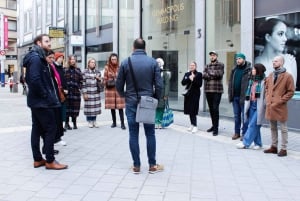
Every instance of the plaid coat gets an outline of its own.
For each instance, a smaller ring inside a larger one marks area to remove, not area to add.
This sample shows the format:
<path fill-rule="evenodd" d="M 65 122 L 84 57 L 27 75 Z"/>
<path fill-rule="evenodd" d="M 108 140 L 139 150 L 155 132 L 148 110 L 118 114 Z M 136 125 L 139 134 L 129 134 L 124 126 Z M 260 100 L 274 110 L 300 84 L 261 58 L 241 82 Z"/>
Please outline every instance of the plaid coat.
<path fill-rule="evenodd" d="M 74 68 L 68 68 L 65 73 L 65 77 L 67 85 L 68 95 L 67 93 L 66 104 L 66 115 L 71 117 L 75 117 L 79 116 L 80 107 L 81 99 L 81 95 L 80 91 L 82 86 L 82 74 L 80 69 L 76 67 Z"/>
<path fill-rule="evenodd" d="M 85 100 L 84 103 L 84 115 L 89 116 L 95 116 L 101 114 L 101 102 L 100 91 L 98 91 L 98 89 L 97 84 L 102 81 L 100 80 L 95 79 L 95 78 L 98 74 L 100 78 L 101 76 L 101 74 L 99 70 L 97 70 L 85 69 L 83 73 L 83 77 L 82 92 L 83 94 L 87 94 L 88 98 L 88 100 Z"/>
<path fill-rule="evenodd" d="M 107 88 L 106 86 L 105 91 L 105 109 L 121 109 L 125 108 L 125 98 L 121 97 L 118 93 L 115 87 Z M 114 79 L 116 80 L 117 76 L 117 73 L 119 69 L 118 65 L 116 68 L 112 66 L 106 65 L 104 71 L 104 84 L 106 85 L 107 80 Z"/>
<path fill-rule="evenodd" d="M 205 92 L 222 93 L 223 93 L 223 84 L 222 80 L 224 73 L 224 64 L 218 61 L 214 63 L 209 63 L 205 68 L 203 72 L 203 79 L 205 80 L 204 84 L 204 88 Z"/>

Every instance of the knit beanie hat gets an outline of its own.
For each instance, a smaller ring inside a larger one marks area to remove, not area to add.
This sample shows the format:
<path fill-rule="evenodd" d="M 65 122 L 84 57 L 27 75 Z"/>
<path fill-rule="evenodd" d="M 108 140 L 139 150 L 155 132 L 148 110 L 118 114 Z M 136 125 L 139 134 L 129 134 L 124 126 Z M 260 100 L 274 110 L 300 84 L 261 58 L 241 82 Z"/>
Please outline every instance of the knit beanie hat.
<path fill-rule="evenodd" d="M 235 56 L 236 60 L 238 58 L 242 58 L 244 61 L 246 59 L 245 55 L 242 53 L 236 53 Z"/>
<path fill-rule="evenodd" d="M 56 62 L 58 58 L 62 56 L 64 57 L 64 54 L 60 52 L 55 52 L 54 58 L 55 56 L 55 60 Z"/>

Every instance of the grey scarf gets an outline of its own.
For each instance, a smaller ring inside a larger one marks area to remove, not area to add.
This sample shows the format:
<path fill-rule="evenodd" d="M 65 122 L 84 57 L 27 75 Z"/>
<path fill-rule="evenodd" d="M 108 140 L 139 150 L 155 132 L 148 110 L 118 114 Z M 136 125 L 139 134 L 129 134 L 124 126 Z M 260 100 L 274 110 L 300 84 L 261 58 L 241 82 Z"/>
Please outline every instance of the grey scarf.
<path fill-rule="evenodd" d="M 275 84 L 279 75 L 280 74 L 286 72 L 286 69 L 283 67 L 281 67 L 276 69 L 272 72 L 274 73 L 273 79 L 274 77 L 274 84 Z"/>

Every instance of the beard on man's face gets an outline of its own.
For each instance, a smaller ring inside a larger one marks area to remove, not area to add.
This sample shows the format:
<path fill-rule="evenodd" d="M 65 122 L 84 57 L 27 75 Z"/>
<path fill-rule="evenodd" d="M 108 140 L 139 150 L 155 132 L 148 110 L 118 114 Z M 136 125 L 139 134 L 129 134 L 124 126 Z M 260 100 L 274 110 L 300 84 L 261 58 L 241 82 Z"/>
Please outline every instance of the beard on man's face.
<path fill-rule="evenodd" d="M 211 59 L 212 64 L 213 63 L 216 62 L 217 59 L 213 58 L 215 59 Z"/>

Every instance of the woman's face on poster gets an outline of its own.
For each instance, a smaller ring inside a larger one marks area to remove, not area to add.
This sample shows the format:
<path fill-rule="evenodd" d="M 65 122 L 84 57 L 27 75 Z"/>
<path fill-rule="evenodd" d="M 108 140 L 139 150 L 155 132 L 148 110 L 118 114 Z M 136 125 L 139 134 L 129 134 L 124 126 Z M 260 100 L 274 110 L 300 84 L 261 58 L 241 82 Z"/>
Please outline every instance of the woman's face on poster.
<path fill-rule="evenodd" d="M 280 22 L 278 24 L 274 26 L 273 31 L 271 35 L 267 34 L 266 37 L 267 43 L 276 51 L 282 52 L 284 50 L 287 39 L 286 34 L 287 30 L 287 26 L 284 23 Z"/>

